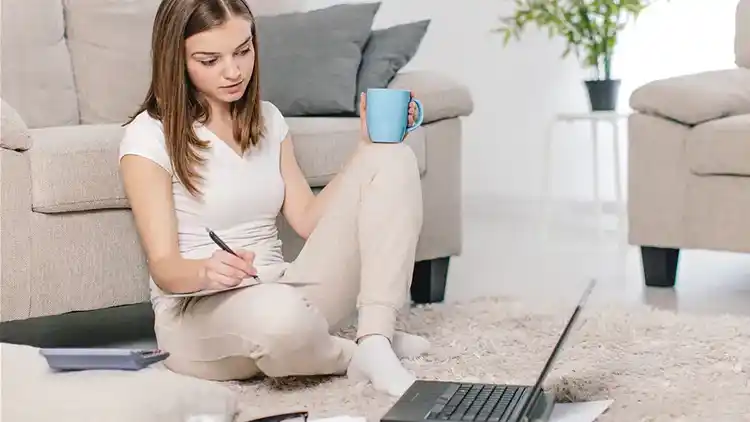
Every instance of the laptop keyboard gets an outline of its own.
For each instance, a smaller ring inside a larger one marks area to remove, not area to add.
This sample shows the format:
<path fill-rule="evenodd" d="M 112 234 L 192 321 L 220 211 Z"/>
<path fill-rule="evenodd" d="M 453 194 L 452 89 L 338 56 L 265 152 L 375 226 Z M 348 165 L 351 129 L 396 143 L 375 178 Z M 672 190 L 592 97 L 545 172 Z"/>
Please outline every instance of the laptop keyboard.
<path fill-rule="evenodd" d="M 524 393 L 530 391 L 531 387 L 518 386 L 471 384 L 453 384 L 437 400 L 435 405 L 427 415 L 425 419 L 456 421 L 504 422 L 509 420 L 520 401 Z"/>

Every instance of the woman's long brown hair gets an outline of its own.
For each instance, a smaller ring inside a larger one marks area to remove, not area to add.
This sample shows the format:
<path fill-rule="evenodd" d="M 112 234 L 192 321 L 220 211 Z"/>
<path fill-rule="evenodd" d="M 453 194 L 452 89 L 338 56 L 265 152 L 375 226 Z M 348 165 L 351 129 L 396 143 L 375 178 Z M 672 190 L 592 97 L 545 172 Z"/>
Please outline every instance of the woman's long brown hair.
<path fill-rule="evenodd" d="M 202 179 L 198 168 L 205 162 L 200 152 L 208 148 L 208 143 L 199 139 L 192 128 L 195 121 L 204 123 L 210 119 L 210 108 L 207 102 L 200 96 L 188 77 L 186 65 L 185 40 L 191 36 L 218 26 L 234 16 L 247 19 L 252 24 L 252 42 L 255 53 L 253 73 L 248 87 L 242 98 L 231 104 L 234 137 L 243 152 L 258 143 L 264 127 L 260 111 L 259 62 L 255 20 L 245 0 L 162 0 L 154 19 L 151 48 L 152 74 L 151 83 L 144 102 L 126 124 L 131 122 L 140 112 L 147 111 L 150 116 L 162 122 L 167 150 L 175 173 L 179 180 L 192 195 L 197 196 L 201 194 L 198 184 Z"/>

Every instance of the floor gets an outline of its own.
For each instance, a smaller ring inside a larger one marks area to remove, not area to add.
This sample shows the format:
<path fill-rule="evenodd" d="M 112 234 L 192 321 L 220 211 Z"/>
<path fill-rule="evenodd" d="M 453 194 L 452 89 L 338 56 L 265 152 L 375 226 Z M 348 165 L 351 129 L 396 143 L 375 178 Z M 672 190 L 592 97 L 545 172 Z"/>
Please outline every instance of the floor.
<path fill-rule="evenodd" d="M 606 212 L 601 218 L 592 205 L 564 203 L 553 204 L 546 218 L 540 205 L 532 202 L 482 198 L 465 198 L 465 250 L 459 258 L 452 258 L 446 300 L 463 300 L 485 295 L 505 295 L 531 300 L 539 298 L 576 300 L 590 279 L 595 278 L 599 281 L 591 300 L 637 302 L 680 312 L 750 314 L 750 255 L 701 251 L 681 251 L 677 286 L 673 289 L 647 288 L 643 283 L 639 248 L 627 244 L 627 224 L 624 218 L 618 220 L 616 212 Z"/>
<path fill-rule="evenodd" d="M 677 286 L 673 290 L 643 287 L 639 250 L 626 243 L 626 227 L 617 224 L 618 220 L 613 212 L 600 217 L 589 204 L 554 203 L 546 217 L 538 203 L 517 200 L 480 197 L 469 197 L 464 200 L 464 246 L 462 255 L 451 259 L 446 301 L 466 300 L 476 297 L 491 295 L 511 296 L 526 300 L 568 300 L 572 306 L 589 280 L 595 278 L 599 281 L 591 300 L 642 303 L 681 312 L 694 312 L 750 314 L 750 255 L 696 251 L 682 252 Z M 98 312 L 96 317 L 84 313 L 2 327 L 0 340 L 47 346 L 72 346 L 105 345 L 136 347 L 150 347 L 154 345 L 150 308 L 146 304 Z"/>

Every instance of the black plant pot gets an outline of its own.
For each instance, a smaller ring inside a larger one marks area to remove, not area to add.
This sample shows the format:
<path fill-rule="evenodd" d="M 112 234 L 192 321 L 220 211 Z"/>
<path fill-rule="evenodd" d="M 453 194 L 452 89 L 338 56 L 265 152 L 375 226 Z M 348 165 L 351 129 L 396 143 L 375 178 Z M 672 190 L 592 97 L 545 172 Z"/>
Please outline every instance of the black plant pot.
<path fill-rule="evenodd" d="M 617 109 L 618 97 L 621 81 L 614 79 L 606 79 L 604 80 L 587 80 L 585 83 L 588 93 L 591 109 L 593 111 L 613 111 Z"/>

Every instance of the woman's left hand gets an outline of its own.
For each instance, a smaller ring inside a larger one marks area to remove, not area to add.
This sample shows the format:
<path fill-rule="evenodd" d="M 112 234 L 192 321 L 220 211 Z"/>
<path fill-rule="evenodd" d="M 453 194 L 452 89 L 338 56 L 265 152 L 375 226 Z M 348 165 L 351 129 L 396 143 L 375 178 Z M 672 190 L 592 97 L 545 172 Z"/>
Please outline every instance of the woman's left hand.
<path fill-rule="evenodd" d="M 366 95 L 364 92 L 360 94 L 360 104 L 359 108 L 361 132 L 361 139 L 363 142 L 370 143 L 369 133 L 367 128 L 366 109 Z M 417 116 L 417 107 L 414 98 L 413 92 L 410 92 L 411 102 L 410 100 L 408 111 L 408 126 L 412 126 L 416 122 Z M 403 139 L 407 137 L 409 132 L 407 132 Z"/>
<path fill-rule="evenodd" d="M 418 111 L 417 106 L 414 100 L 414 97 L 413 92 L 410 92 L 411 96 L 411 99 L 409 104 L 408 119 L 408 126 L 411 126 L 410 127 L 414 125 L 416 121 L 418 116 L 417 115 Z"/>

